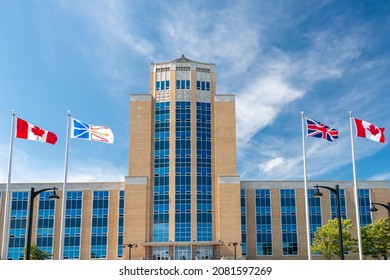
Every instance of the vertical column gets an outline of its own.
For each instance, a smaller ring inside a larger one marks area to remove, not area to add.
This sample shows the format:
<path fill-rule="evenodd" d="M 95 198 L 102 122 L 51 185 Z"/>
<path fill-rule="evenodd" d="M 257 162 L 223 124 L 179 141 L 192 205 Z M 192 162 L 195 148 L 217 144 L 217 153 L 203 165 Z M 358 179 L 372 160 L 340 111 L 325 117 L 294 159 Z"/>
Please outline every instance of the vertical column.
<path fill-rule="evenodd" d="M 90 259 L 91 255 L 91 236 L 92 214 L 92 209 L 93 195 L 91 190 L 84 190 L 83 193 L 83 205 L 82 209 L 81 232 L 81 244 L 80 259 L 85 260 L 86 260 Z"/>
<path fill-rule="evenodd" d="M 107 235 L 109 238 L 108 237 L 107 259 L 117 259 L 118 257 L 118 228 L 119 206 L 119 194 L 120 190 L 111 190 L 109 193 L 109 209 L 108 213 L 109 217 L 108 222 L 108 231 Z"/>
<path fill-rule="evenodd" d="M 219 237 L 224 243 L 221 247 L 221 254 L 230 258 L 234 257 L 234 251 L 236 248 L 236 254 L 237 258 L 241 258 L 242 253 L 241 246 L 236 246 L 235 248 L 232 246 L 228 246 L 229 242 L 241 242 L 241 221 L 240 188 L 240 176 L 233 176 L 231 177 L 219 177 L 219 181 L 218 188 L 220 189 L 218 197 L 216 198 L 219 202 L 219 230 L 220 228 Z"/>
<path fill-rule="evenodd" d="M 147 223 L 148 204 L 146 203 L 148 195 L 148 186 L 147 177 L 125 177 L 125 196 L 124 203 L 125 207 L 124 212 L 124 224 L 123 243 L 125 244 L 129 243 L 133 244 L 137 244 L 138 247 L 132 248 L 132 259 L 140 259 L 145 257 L 145 249 L 142 245 L 145 241 L 149 241 L 147 231 L 148 224 Z M 123 255 L 125 256 L 126 252 L 124 250 Z"/>
<path fill-rule="evenodd" d="M 235 111 L 235 99 L 233 95 L 216 95 L 212 100 L 212 121 L 212 151 L 213 155 L 212 159 L 213 193 L 213 222 L 214 228 L 213 228 L 215 240 L 222 240 L 221 237 L 220 218 L 222 213 L 220 211 L 221 207 L 221 203 L 218 199 L 220 196 L 220 191 L 218 179 L 219 176 L 236 176 L 236 142 Z M 239 208 L 237 212 L 241 212 Z M 238 200 L 240 196 L 238 193 Z"/>
<path fill-rule="evenodd" d="M 146 191 L 144 203 L 147 204 L 145 222 L 146 220 L 145 239 L 142 241 L 151 241 L 152 237 L 153 221 L 152 217 L 153 213 L 153 200 L 153 189 L 154 179 L 152 175 L 152 166 L 154 149 L 153 132 L 153 120 L 154 116 L 153 109 L 152 93 L 154 93 L 155 85 L 154 72 L 151 72 L 150 86 L 151 94 L 132 94 L 130 97 L 130 125 L 129 160 L 129 169 L 128 173 L 130 177 L 142 177 L 147 176 L 147 182 L 146 189 L 141 191 Z M 131 205 L 125 203 L 125 211 L 131 211 Z M 125 234 L 130 234 L 127 238 L 132 239 L 131 233 L 127 232 L 124 228 Z M 125 191 L 125 197 L 129 196 Z"/>

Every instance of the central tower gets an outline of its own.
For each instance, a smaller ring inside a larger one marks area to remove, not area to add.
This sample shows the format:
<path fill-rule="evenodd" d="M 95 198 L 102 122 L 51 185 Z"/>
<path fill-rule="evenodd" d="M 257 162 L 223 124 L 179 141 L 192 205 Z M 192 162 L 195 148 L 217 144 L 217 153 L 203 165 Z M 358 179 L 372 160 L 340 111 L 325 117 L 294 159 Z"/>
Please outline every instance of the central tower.
<path fill-rule="evenodd" d="M 150 94 L 131 94 L 130 116 L 129 176 L 126 177 L 124 243 L 138 243 L 137 247 L 132 255 L 148 259 L 213 259 L 231 255 L 234 250 L 226 245 L 230 242 L 241 241 L 240 181 L 236 173 L 235 106 L 233 95 L 216 95 L 215 64 L 192 61 L 183 56 L 173 61 L 151 64 L 150 83 Z"/>

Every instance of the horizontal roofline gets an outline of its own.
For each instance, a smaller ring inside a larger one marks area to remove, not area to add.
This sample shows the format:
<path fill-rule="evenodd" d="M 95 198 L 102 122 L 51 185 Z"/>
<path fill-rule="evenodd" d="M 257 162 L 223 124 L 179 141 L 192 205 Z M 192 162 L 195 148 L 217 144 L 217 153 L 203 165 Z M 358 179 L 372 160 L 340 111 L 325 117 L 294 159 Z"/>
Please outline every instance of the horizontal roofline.
<path fill-rule="evenodd" d="M 174 63 L 190 63 L 201 64 L 215 66 L 215 64 L 213 63 L 205 63 L 192 60 L 189 59 L 184 56 L 184 53 L 181 57 L 167 62 L 161 62 L 151 63 L 151 65 L 167 64 Z"/>

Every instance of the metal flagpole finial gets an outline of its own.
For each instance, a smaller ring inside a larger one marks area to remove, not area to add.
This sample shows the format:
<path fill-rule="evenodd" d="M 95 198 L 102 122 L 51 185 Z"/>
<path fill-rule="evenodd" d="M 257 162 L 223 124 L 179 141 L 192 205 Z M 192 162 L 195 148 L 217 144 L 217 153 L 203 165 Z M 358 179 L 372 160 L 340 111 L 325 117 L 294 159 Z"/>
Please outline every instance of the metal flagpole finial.
<path fill-rule="evenodd" d="M 301 111 L 301 115 L 303 118 L 304 114 L 304 111 Z"/>
<path fill-rule="evenodd" d="M 67 114 L 69 117 L 70 115 L 70 111 L 68 109 Z"/>
<path fill-rule="evenodd" d="M 15 115 L 15 109 L 12 109 L 11 111 L 12 115 Z"/>
<path fill-rule="evenodd" d="M 349 111 L 349 116 L 352 117 L 352 111 Z"/>

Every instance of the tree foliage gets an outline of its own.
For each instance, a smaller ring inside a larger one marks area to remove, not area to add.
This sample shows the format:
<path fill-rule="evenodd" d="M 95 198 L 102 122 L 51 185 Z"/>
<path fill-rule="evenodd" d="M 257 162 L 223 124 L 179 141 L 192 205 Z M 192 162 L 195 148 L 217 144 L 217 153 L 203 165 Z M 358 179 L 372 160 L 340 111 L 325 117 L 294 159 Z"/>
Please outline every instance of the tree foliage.
<path fill-rule="evenodd" d="M 44 260 L 49 259 L 52 255 L 40 249 L 34 244 L 32 244 L 30 248 L 30 259 L 33 260 Z M 26 248 L 24 251 L 25 255 L 26 253 Z"/>
<path fill-rule="evenodd" d="M 340 255 L 340 245 L 339 238 L 338 219 L 329 220 L 329 221 L 321 227 L 318 227 L 314 235 L 311 249 L 313 253 L 318 253 L 322 255 L 329 260 L 333 258 L 338 258 Z M 344 253 L 348 251 L 352 252 L 356 250 L 357 240 L 352 237 L 350 230 L 353 227 L 351 219 L 341 219 L 342 229 L 343 243 Z"/>
<path fill-rule="evenodd" d="M 362 238 L 363 255 L 366 257 L 371 257 L 377 259 L 383 259 L 381 258 L 387 259 L 390 254 L 390 235 L 388 218 L 376 219 L 373 223 L 372 223 L 361 228 Z"/>

